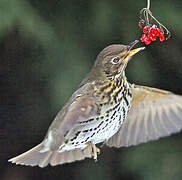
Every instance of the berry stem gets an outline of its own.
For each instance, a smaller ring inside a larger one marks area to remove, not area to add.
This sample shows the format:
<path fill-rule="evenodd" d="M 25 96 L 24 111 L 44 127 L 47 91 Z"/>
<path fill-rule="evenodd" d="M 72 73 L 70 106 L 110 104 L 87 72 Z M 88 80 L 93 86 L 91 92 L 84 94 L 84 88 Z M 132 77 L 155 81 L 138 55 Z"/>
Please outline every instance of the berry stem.
<path fill-rule="evenodd" d="M 145 15 L 146 13 L 146 19 L 148 23 L 149 21 L 149 17 L 147 11 L 147 10 L 150 11 L 149 9 L 150 7 L 150 0 L 147 0 L 147 6 L 146 11 Z"/>
<path fill-rule="evenodd" d="M 162 24 L 153 16 L 151 11 L 150 10 L 150 0 L 147 0 L 147 7 L 142 9 L 141 8 L 140 15 L 140 19 L 143 19 L 144 17 L 144 21 L 145 19 L 147 25 L 151 24 L 150 23 L 150 21 L 149 23 L 150 19 L 153 19 L 159 26 L 159 27 L 163 32 L 164 33 L 167 35 L 166 40 L 170 38 L 171 34 L 167 28 Z"/>
<path fill-rule="evenodd" d="M 150 0 L 147 0 L 147 9 L 150 9 Z"/>
<path fill-rule="evenodd" d="M 148 13 L 150 16 L 151 17 L 158 23 L 160 29 L 165 29 L 166 33 L 168 36 L 166 39 L 166 41 L 169 37 L 170 39 L 171 34 L 169 30 L 162 24 L 153 16 L 151 11 L 149 9 Z"/>

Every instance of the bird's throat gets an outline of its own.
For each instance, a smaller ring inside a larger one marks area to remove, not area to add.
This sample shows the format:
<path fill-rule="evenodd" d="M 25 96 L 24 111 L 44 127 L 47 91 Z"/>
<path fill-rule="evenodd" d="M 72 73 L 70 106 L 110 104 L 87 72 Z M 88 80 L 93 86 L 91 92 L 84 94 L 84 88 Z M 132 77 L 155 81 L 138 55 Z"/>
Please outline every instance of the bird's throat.
<path fill-rule="evenodd" d="M 120 77 L 113 80 L 109 80 L 96 82 L 96 87 L 95 91 L 100 100 L 104 103 L 109 103 L 107 102 L 115 103 L 119 102 L 122 96 L 124 96 L 126 92 L 128 92 L 130 90 L 130 86 L 125 76 L 120 76 Z"/>

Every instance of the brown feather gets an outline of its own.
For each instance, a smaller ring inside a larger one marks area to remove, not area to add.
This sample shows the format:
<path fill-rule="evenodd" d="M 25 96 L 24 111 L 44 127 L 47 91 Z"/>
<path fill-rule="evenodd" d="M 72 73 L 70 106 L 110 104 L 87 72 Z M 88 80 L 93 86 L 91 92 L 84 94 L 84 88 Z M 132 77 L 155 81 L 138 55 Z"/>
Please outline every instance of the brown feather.
<path fill-rule="evenodd" d="M 36 166 L 39 165 L 41 167 L 43 167 L 47 165 L 46 161 L 43 160 L 47 158 L 48 161 L 48 156 L 50 156 L 50 152 L 41 153 L 39 152 L 43 147 L 42 143 L 38 145 L 26 152 L 20 155 L 9 160 L 9 162 L 10 162 L 22 165 Z"/>
<path fill-rule="evenodd" d="M 132 102 L 132 107 L 136 106 L 139 102 L 141 102 L 145 100 L 153 100 L 164 97 L 170 94 L 171 94 L 171 92 L 155 88 L 145 87 L 147 86 L 142 86 L 132 85 L 132 93 L 133 97 Z"/>
<path fill-rule="evenodd" d="M 86 158 L 91 158 L 91 154 L 90 152 L 88 153 L 84 152 L 80 149 L 76 149 L 71 151 L 66 151 L 61 153 L 54 151 L 47 151 L 49 152 L 42 153 L 38 152 L 42 149 L 42 144 L 40 144 L 30 150 L 16 157 L 9 160 L 9 162 L 11 162 L 17 164 L 31 166 L 38 166 L 42 168 L 47 166 L 49 163 L 52 167 L 53 166 L 60 164 L 69 163 L 76 161 L 82 160 Z"/>
<path fill-rule="evenodd" d="M 96 100 L 93 96 L 94 87 L 90 84 L 86 84 L 86 85 L 79 88 L 72 96 L 68 102 L 63 108 L 57 115 L 55 119 L 52 123 L 45 138 L 46 139 L 51 131 L 52 135 L 53 141 L 51 142 L 50 149 L 54 151 L 54 150 L 58 150 L 59 146 L 63 143 L 68 139 L 71 132 L 72 132 L 72 128 L 74 128 L 76 124 L 78 124 L 81 122 L 93 117 L 97 115 L 99 111 L 99 107 Z"/>

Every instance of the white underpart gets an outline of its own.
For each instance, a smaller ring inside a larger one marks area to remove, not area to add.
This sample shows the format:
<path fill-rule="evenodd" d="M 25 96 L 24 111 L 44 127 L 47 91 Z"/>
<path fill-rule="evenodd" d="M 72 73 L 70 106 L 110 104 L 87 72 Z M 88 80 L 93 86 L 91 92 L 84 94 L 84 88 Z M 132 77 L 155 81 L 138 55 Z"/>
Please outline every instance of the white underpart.
<path fill-rule="evenodd" d="M 102 116 L 100 116 L 97 120 L 95 116 L 93 121 L 89 123 L 76 126 L 72 131 L 73 133 L 76 132 L 81 131 L 77 137 L 77 138 L 71 141 L 70 141 L 66 144 L 62 144 L 59 148 L 59 152 L 62 152 L 72 150 L 76 148 L 74 147 L 83 149 L 88 145 L 85 143 L 89 142 L 93 142 L 91 143 L 96 144 L 103 142 L 111 137 L 118 131 L 126 117 L 131 106 L 127 106 L 127 105 L 124 99 L 123 98 L 120 102 L 112 105 L 107 105 L 103 107 L 101 112 Z M 106 116 L 106 112 L 110 109 L 114 108 L 117 104 L 118 105 L 116 109 L 113 111 L 109 112 L 109 116 L 107 118 Z M 130 105 L 131 100 L 131 96 L 130 98 L 128 95 L 127 100 Z M 96 130 L 92 131 L 89 129 L 93 129 L 99 126 L 100 127 Z M 99 124 L 103 121 L 102 125 Z M 124 108 L 125 112 L 122 112 Z M 86 130 L 88 132 L 83 132 Z M 118 95 L 118 99 L 120 98 Z M 104 118 L 100 117 L 104 116 Z M 95 132 L 100 131 L 97 133 Z M 113 117 L 112 119 L 110 118 Z"/>

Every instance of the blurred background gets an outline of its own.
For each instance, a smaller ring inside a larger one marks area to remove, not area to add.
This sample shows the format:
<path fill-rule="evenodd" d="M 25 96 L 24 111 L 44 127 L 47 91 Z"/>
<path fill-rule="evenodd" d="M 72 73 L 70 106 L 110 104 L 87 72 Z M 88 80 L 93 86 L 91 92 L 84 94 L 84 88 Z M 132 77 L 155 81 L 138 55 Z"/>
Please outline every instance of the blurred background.
<path fill-rule="evenodd" d="M 138 180 L 182 180 L 182 133 L 134 147 L 117 149 L 104 147 L 97 163 L 89 159 L 79 162 L 46 168 L 18 166 L 8 163 L 8 159 L 20 154 L 38 144 L 43 138 L 50 124 L 57 113 L 77 87 L 80 82 L 89 71 L 98 53 L 109 44 L 118 43 L 128 44 L 141 36 L 141 32 L 138 27 L 139 13 L 140 9 L 146 6 L 146 0 L 117 0 L 113 1 L 107 0 L 45 0 L 0 0 L 0 180 L 58 180 L 62 179 L 69 180 L 90 180 L 94 179 L 105 180 L 113 179 Z M 129 81 L 138 84 L 156 87 L 172 91 L 182 95 L 182 25 L 181 21 L 182 15 L 182 0 L 151 0 L 151 8 L 153 15 L 170 29 L 172 36 L 168 41 L 162 43 L 155 42 L 148 46 L 145 51 L 139 53 L 130 62 L 127 70 L 127 74 Z"/>

